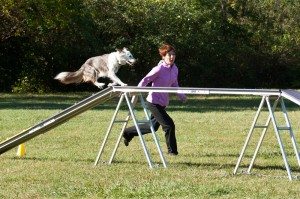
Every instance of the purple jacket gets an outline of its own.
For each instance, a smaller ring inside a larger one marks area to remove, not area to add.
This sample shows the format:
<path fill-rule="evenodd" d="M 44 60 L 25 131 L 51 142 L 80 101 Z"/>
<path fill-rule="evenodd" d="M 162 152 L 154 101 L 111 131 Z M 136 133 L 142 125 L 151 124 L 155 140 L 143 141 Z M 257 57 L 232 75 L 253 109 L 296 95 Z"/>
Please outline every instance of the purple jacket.
<path fill-rule="evenodd" d="M 139 87 L 143 87 L 147 85 L 148 83 L 152 82 L 151 86 L 154 87 L 179 87 L 178 82 L 178 69 L 176 65 L 174 63 L 170 68 L 165 62 L 161 61 L 156 67 L 152 68 L 152 70 L 142 79 L 138 85 Z M 162 106 L 167 106 L 169 103 L 169 94 L 165 93 L 149 92 L 148 96 L 147 97 L 147 101 L 151 103 L 158 104 Z M 180 100 L 185 100 L 186 98 L 187 97 L 183 94 L 177 94 Z"/>

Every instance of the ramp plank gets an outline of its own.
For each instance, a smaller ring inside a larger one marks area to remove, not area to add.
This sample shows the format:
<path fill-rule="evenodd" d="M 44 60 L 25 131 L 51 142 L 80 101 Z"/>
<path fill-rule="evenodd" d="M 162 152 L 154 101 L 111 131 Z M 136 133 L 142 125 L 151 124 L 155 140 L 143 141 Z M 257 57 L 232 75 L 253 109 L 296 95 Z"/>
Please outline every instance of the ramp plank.
<path fill-rule="evenodd" d="M 289 89 L 284 89 L 286 90 L 282 90 L 282 96 L 295 103 L 299 105 L 300 105 L 300 92 L 295 90 Z"/>

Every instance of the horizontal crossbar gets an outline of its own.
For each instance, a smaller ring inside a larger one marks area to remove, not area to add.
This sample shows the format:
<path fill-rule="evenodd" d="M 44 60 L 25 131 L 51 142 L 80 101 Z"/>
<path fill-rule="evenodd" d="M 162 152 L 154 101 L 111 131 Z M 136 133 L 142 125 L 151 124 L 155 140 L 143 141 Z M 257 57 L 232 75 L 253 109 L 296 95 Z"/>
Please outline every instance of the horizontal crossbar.
<path fill-rule="evenodd" d="M 152 92 L 170 93 L 189 94 L 203 94 L 201 95 L 218 94 L 239 95 L 255 95 L 264 96 L 262 95 L 269 96 L 280 96 L 282 92 L 278 89 L 243 89 L 221 88 L 203 88 L 181 87 L 147 87 L 125 86 L 114 86 L 113 89 L 114 92 L 127 92 L 131 93 Z"/>

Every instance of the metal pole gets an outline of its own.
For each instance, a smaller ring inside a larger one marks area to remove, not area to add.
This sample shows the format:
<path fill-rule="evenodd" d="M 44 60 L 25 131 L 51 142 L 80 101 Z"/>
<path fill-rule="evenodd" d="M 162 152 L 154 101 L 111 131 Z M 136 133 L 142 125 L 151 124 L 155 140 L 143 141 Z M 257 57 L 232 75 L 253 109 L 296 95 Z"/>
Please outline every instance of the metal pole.
<path fill-rule="evenodd" d="M 141 103 L 144 110 L 144 112 L 148 121 L 149 121 L 150 129 L 151 129 L 151 133 L 152 135 L 158 150 L 161 160 L 163 164 L 164 168 L 167 168 L 166 162 L 161 149 L 158 139 L 156 135 L 156 133 L 152 124 L 151 119 L 148 113 L 145 103 L 143 99 L 142 94 L 140 94 Z"/>
<path fill-rule="evenodd" d="M 150 168 L 153 168 L 153 165 L 149 155 L 149 153 L 147 149 L 144 141 L 143 136 L 138 125 L 138 122 L 137 122 L 135 114 L 133 110 L 132 105 L 127 94 L 128 93 L 124 93 L 126 101 L 127 101 L 128 107 L 132 118 L 135 126 L 137 130 L 140 140 L 142 147 L 146 156 L 146 158 L 148 162 Z"/>
<path fill-rule="evenodd" d="M 119 136 L 116 143 L 110 159 L 109 162 L 109 164 L 111 164 L 114 158 L 120 142 L 124 131 L 127 125 L 130 118 L 130 112 L 129 112 L 125 120 L 123 125 Z M 134 103 L 136 96 L 133 96 L 131 100 L 131 103 Z M 124 95 L 123 93 L 122 95 Z"/>
<path fill-rule="evenodd" d="M 283 98 L 281 98 L 281 104 L 284 115 L 284 116 L 286 123 L 287 127 L 289 128 L 289 132 L 292 142 L 295 153 L 298 163 L 299 167 L 300 166 L 300 162 L 299 151 L 295 137 L 293 132 L 289 118 L 287 112 Z"/>
<path fill-rule="evenodd" d="M 105 145 L 107 141 L 107 140 L 112 128 L 113 123 L 114 125 L 115 120 L 120 108 L 122 102 L 124 98 L 124 95 L 121 95 L 120 99 L 117 106 L 111 121 L 108 129 L 105 136 L 104 141 L 103 141 L 98 154 L 94 164 L 95 167 L 98 163 L 102 153 Z"/>
<path fill-rule="evenodd" d="M 244 155 L 246 149 L 251 137 L 256 123 L 259 116 L 265 100 L 266 96 L 263 96 L 258 109 L 257 111 L 251 127 L 248 134 L 245 142 L 239 157 L 233 173 L 236 174 L 242 159 Z"/>
<path fill-rule="evenodd" d="M 282 142 L 277 126 L 277 125 L 274 114 L 273 114 L 270 103 L 269 98 L 268 96 L 266 99 L 267 104 L 270 114 L 273 124 L 275 133 L 275 134 L 277 138 L 280 148 L 284 162 L 288 175 L 289 180 L 292 180 L 291 172 L 290 169 L 285 152 L 283 143 Z"/>
<path fill-rule="evenodd" d="M 256 158 L 258 152 L 264 138 L 267 130 L 269 126 L 271 119 L 270 113 L 267 120 L 267 121 L 261 136 L 255 151 L 252 159 L 247 171 L 247 173 L 250 173 Z M 278 102 L 279 99 L 277 99 L 274 103 L 272 110 L 274 112 L 277 106 Z"/>

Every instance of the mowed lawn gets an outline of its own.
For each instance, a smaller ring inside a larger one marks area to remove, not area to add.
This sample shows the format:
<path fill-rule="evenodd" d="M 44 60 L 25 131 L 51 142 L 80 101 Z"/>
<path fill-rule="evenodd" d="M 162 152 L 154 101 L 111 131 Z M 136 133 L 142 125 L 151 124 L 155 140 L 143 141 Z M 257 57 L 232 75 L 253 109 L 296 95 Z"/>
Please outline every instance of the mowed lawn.
<path fill-rule="evenodd" d="M 163 130 L 160 128 L 157 133 L 168 167 L 163 169 L 156 147 L 150 134 L 144 136 L 155 166 L 153 170 L 149 168 L 145 155 L 138 138 L 133 139 L 127 147 L 121 142 L 112 164 L 107 164 L 121 128 L 121 124 L 114 125 L 103 154 L 98 165 L 94 167 L 94 162 L 116 107 L 118 99 L 108 101 L 71 119 L 67 122 L 25 143 L 27 155 L 23 158 L 16 157 L 17 147 L 5 153 L 0 155 L 0 198 L 300 198 L 300 169 L 295 156 L 289 136 L 286 132 L 282 132 L 282 137 L 284 142 L 292 172 L 296 179 L 289 182 L 280 149 L 271 125 L 263 142 L 250 175 L 245 173 L 249 164 L 260 135 L 261 130 L 256 130 L 242 162 L 239 174 L 233 176 L 233 171 L 260 102 L 260 97 L 252 96 L 202 96 L 190 96 L 186 103 L 177 102 L 175 95 L 171 101 L 168 110 L 175 122 L 179 152 L 178 156 L 167 156 Z M 7 94 L 0 94 L 0 142 L 52 116 L 87 97 L 93 93 L 66 93 L 62 94 L 27 95 Z M 300 107 L 285 100 L 294 132 L 299 146 L 300 140 Z M 128 112 L 124 103 L 117 119 L 125 119 Z M 268 115 L 265 109 L 258 121 L 264 125 Z M 276 115 L 282 125 L 284 124 L 281 113 L 277 111 Z M 142 110 L 138 106 L 137 115 L 142 118 Z"/>

